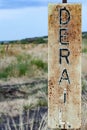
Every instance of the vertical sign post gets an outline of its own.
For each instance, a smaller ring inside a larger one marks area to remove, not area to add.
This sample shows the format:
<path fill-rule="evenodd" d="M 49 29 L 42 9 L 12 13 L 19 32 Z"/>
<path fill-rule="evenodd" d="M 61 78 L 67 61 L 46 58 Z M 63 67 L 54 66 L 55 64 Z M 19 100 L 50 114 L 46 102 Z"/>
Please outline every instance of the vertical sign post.
<path fill-rule="evenodd" d="M 62 0 L 62 3 L 67 3 L 67 0 Z"/>
<path fill-rule="evenodd" d="M 69 129 L 77 129 L 81 127 L 81 44 L 82 40 L 81 25 L 81 5 L 79 4 L 68 4 L 64 3 L 62 4 L 49 4 L 48 15 L 48 64 L 48 127 L 52 128 Z"/>

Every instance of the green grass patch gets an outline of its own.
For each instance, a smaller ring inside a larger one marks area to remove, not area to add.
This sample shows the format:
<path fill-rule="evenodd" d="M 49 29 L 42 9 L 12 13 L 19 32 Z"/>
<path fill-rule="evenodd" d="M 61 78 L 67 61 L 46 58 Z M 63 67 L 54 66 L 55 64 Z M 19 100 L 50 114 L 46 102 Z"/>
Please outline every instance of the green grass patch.
<path fill-rule="evenodd" d="M 23 110 L 26 111 L 34 108 L 34 105 L 32 104 L 28 105 L 30 104 L 27 104 L 23 106 Z"/>
<path fill-rule="evenodd" d="M 32 65 L 36 65 L 38 69 L 43 69 L 46 73 L 48 69 L 48 66 L 46 62 L 44 62 L 40 59 L 32 59 L 31 62 Z"/>
<path fill-rule="evenodd" d="M 14 71 L 14 65 L 11 64 L 9 65 L 3 69 L 1 70 L 0 71 L 0 78 L 8 78 L 10 76 L 14 75 L 13 69 Z"/>
<path fill-rule="evenodd" d="M 17 64 L 17 69 L 19 73 L 18 75 L 20 76 L 25 75 L 26 75 L 26 73 L 29 69 L 30 64 L 29 64 L 26 62 L 19 62 L 21 63 Z"/>
<path fill-rule="evenodd" d="M 0 72 L 0 79 L 5 78 L 9 77 L 8 76 L 8 72 L 7 74 L 4 70 L 3 72 Z"/>
<path fill-rule="evenodd" d="M 86 92 L 87 90 L 87 84 L 85 80 L 82 80 L 82 92 Z"/>
<path fill-rule="evenodd" d="M 47 101 L 43 99 L 39 99 L 37 105 L 37 106 L 41 107 L 42 105 L 43 107 L 48 106 L 48 105 Z"/>
<path fill-rule="evenodd" d="M 87 53 L 87 48 L 85 48 L 83 49 L 82 50 L 83 53 Z"/>
<path fill-rule="evenodd" d="M 0 45 L 0 55 L 1 57 L 4 53 L 5 55 L 5 50 L 3 45 Z"/>
<path fill-rule="evenodd" d="M 87 32 L 83 32 L 82 34 L 82 38 L 85 39 L 87 39 Z"/>
<path fill-rule="evenodd" d="M 11 63 L 5 67 L 0 69 L 0 78 L 2 79 L 4 78 L 17 77 L 15 78 L 25 76 L 30 77 L 34 77 L 36 75 L 38 76 L 39 74 L 37 73 L 38 71 L 46 73 L 44 72 L 48 72 L 47 71 L 48 68 L 47 63 L 43 62 L 42 60 L 37 58 L 38 59 L 33 59 L 31 55 L 29 55 L 25 54 L 27 55 L 23 54 L 21 55 L 16 56 L 16 61 L 13 63 Z"/>
<path fill-rule="evenodd" d="M 87 39 L 83 38 L 82 41 L 83 45 L 87 45 Z"/>

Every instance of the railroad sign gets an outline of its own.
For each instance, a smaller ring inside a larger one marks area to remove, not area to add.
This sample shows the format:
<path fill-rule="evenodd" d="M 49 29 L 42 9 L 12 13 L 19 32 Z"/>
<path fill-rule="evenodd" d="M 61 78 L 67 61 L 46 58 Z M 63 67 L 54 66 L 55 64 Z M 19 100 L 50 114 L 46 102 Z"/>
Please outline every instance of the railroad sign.
<path fill-rule="evenodd" d="M 79 4 L 69 4 L 63 3 L 65 4 L 49 4 L 48 15 L 48 64 L 48 127 L 52 128 L 69 129 L 73 129 L 73 128 L 77 129 L 81 127 L 81 45 L 82 41 L 81 22 L 81 5 Z"/>

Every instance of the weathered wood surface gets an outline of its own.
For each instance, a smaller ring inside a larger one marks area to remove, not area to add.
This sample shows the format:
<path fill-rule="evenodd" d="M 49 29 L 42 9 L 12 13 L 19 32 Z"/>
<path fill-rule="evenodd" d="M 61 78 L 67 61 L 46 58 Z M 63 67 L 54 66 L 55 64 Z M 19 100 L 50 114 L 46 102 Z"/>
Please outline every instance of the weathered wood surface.
<path fill-rule="evenodd" d="M 48 80 L 48 127 L 53 128 L 68 129 L 72 129 L 76 128 L 77 129 L 81 127 L 81 44 L 82 40 L 81 27 L 81 5 L 79 4 L 49 4 L 48 15 L 48 26 L 49 24 L 48 31 Z"/>

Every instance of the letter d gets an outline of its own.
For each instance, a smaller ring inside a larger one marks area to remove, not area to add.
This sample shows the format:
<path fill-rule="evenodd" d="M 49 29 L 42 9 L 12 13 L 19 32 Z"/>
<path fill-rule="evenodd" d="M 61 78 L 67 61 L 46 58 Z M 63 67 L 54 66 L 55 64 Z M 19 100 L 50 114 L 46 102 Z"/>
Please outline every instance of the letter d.
<path fill-rule="evenodd" d="M 60 24 L 64 24 L 62 25 L 68 24 L 68 23 L 70 20 L 70 14 L 68 10 L 64 7 L 65 8 L 60 9 Z M 64 18 L 61 16 L 63 16 L 63 12 L 65 12 L 67 16 L 66 21 L 62 19 Z"/>

